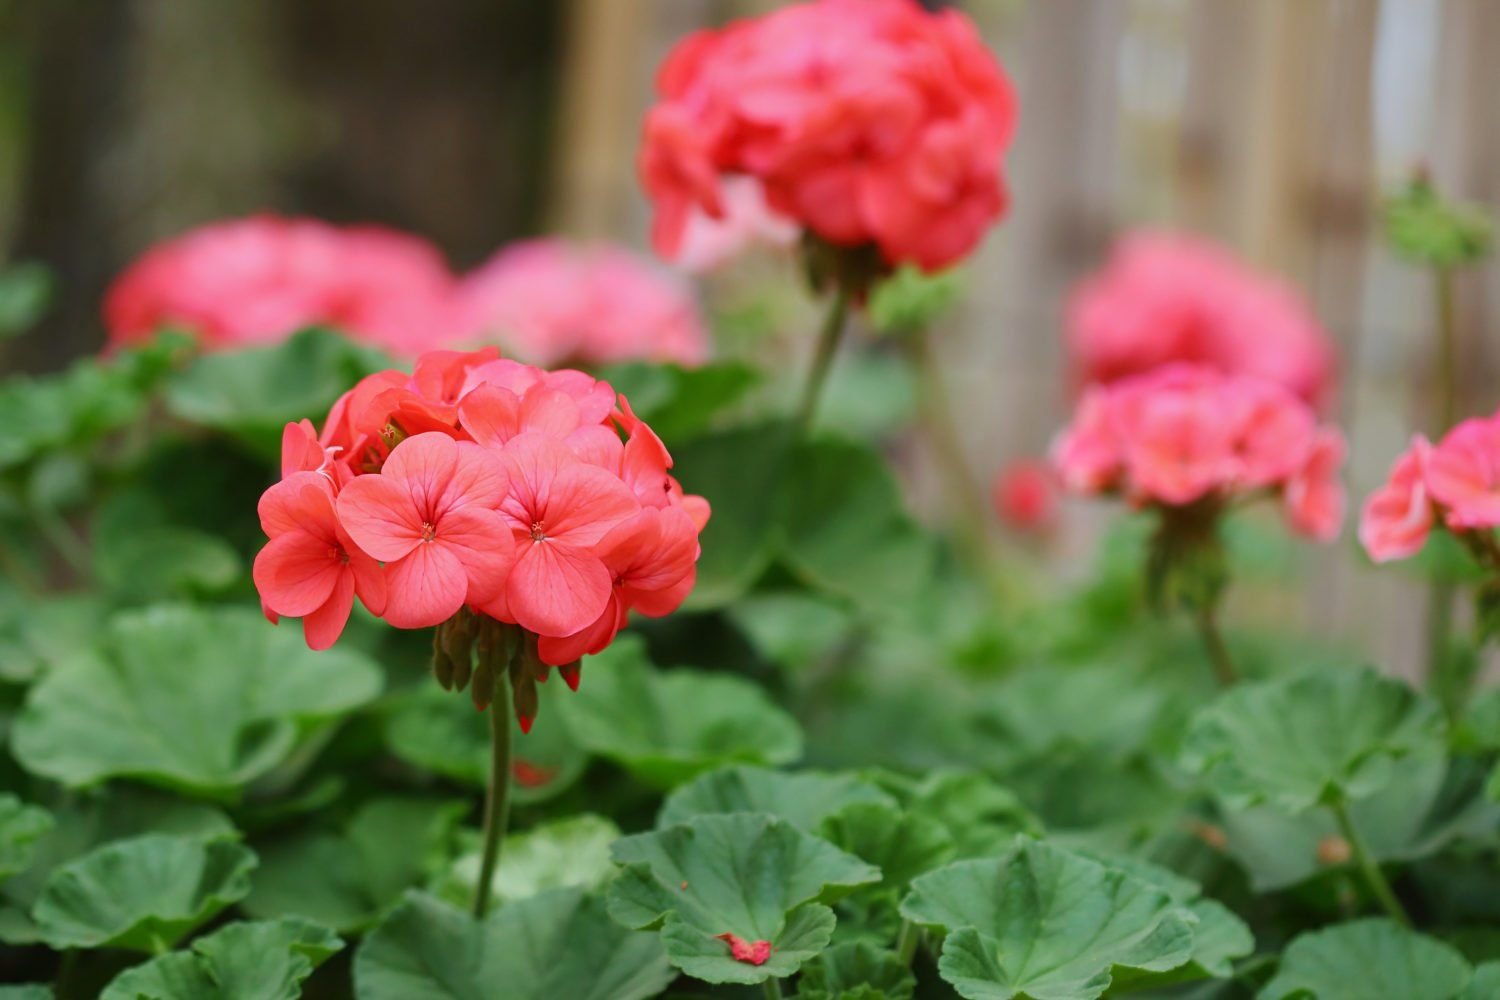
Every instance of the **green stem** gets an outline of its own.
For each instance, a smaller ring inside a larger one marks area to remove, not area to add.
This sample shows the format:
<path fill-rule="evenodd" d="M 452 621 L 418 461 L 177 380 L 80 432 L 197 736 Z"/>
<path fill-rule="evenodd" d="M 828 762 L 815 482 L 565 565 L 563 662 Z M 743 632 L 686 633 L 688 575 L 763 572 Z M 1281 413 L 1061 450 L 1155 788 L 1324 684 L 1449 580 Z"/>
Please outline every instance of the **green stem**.
<path fill-rule="evenodd" d="M 1435 269 L 1439 351 L 1437 381 L 1438 424 L 1434 436 L 1434 441 L 1455 424 L 1462 409 L 1458 363 L 1457 331 L 1453 271 L 1445 266 Z M 1426 611 L 1427 678 L 1430 683 L 1442 677 L 1448 669 L 1455 599 L 1453 582 L 1445 579 L 1435 579 L 1430 582 Z"/>
<path fill-rule="evenodd" d="M 43 509 L 34 509 L 33 514 L 38 528 L 63 558 L 75 575 L 82 580 L 91 577 L 91 556 L 88 546 L 73 527 L 61 516 L 55 512 Z"/>
<path fill-rule="evenodd" d="M 769 978 L 763 982 L 763 989 L 765 997 L 769 1000 L 782 1000 L 783 996 L 779 980 L 775 978 Z"/>
<path fill-rule="evenodd" d="M 1388 915 L 1403 927 L 1411 928 L 1411 922 L 1361 836 L 1353 825 L 1346 803 L 1341 797 L 1330 805 L 1342 835 L 1349 845 L 1351 853 L 1369 888 Z"/>
<path fill-rule="evenodd" d="M 489 709 L 489 724 L 492 750 L 483 821 L 483 849 L 473 911 L 476 918 L 482 919 L 488 910 L 492 889 L 493 878 L 508 820 L 511 773 L 511 703 L 510 686 L 503 674 L 497 680 L 495 697 Z"/>
<path fill-rule="evenodd" d="M 921 928 L 909 919 L 904 919 L 898 935 L 896 946 L 897 955 L 903 965 L 910 967 L 922 935 Z"/>
<path fill-rule="evenodd" d="M 1223 686 L 1228 687 L 1234 685 L 1238 679 L 1238 674 L 1217 622 L 1217 604 L 1200 608 L 1195 614 L 1195 621 L 1218 682 Z"/>
<path fill-rule="evenodd" d="M 804 434 L 810 428 L 821 395 L 846 324 L 849 302 L 849 294 L 839 286 L 820 332 L 811 368 L 804 386 L 796 417 L 797 425 Z"/>

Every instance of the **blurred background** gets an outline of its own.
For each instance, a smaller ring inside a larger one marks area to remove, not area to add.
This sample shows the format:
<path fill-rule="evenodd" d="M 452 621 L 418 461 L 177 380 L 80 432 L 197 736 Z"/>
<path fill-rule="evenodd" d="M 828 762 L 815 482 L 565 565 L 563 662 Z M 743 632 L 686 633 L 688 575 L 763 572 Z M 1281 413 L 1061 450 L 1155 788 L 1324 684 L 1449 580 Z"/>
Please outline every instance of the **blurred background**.
<path fill-rule="evenodd" d="M 608 238 L 644 249 L 648 212 L 633 169 L 639 126 L 658 60 L 689 30 L 776 5 L 746 0 L 428 0 L 420 5 L 398 0 L 0 0 L 0 252 L 6 262 L 40 261 L 53 271 L 58 294 L 34 332 L 0 345 L 5 370 L 53 370 L 103 344 L 97 306 L 111 276 L 153 242 L 209 220 L 267 210 L 406 228 L 434 240 L 458 267 L 472 266 L 508 240 L 545 232 Z M 1116 234 L 1142 224 L 1207 234 L 1300 287 L 1341 347 L 1343 374 L 1334 413 L 1352 436 L 1351 484 L 1356 502 L 1377 482 L 1410 433 L 1431 423 L 1426 374 L 1434 318 L 1432 276 L 1394 259 L 1382 243 L 1377 201 L 1423 165 L 1445 195 L 1500 205 L 1500 3 L 1486 0 L 964 0 L 1018 85 L 1023 117 L 1007 163 L 1014 207 L 966 270 L 964 297 L 937 339 L 965 452 L 980 481 L 1014 458 L 1042 453 L 1068 411 L 1059 318 L 1068 288 L 1099 264 Z M 1310 556 L 1305 591 L 1269 586 L 1238 595 L 1243 610 L 1349 640 L 1400 668 L 1420 659 L 1419 584 L 1395 572 L 1371 573 L 1349 531 L 1336 550 Z M 1493 408 L 1500 264 L 1458 275 L 1458 322 L 1469 400 Z M 1089 564 L 1106 511 L 1074 509 L 1050 549 L 1020 553 L 1066 579 Z M 934 508 L 922 446 L 896 442 L 916 503 Z M 812 324 L 811 312 L 792 310 L 788 322 Z"/>

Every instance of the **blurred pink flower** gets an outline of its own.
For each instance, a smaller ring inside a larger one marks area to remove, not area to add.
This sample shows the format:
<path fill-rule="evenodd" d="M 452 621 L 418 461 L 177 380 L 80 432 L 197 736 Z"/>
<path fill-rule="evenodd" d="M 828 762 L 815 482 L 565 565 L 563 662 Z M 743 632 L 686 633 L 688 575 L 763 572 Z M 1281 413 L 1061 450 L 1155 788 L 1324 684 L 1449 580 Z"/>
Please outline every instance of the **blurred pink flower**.
<path fill-rule="evenodd" d="M 152 247 L 118 276 L 106 294 L 103 311 L 111 345 L 138 342 L 167 327 L 183 328 L 211 349 L 274 343 L 307 326 L 324 325 L 401 354 L 413 354 L 453 332 L 452 278 L 439 252 L 420 238 L 373 226 L 342 229 L 317 220 L 264 215 L 209 224 Z"/>
<path fill-rule="evenodd" d="M 669 361 L 689 366 L 707 360 L 710 342 L 694 300 L 687 286 L 647 261 L 623 249 L 601 244 L 577 246 L 549 237 L 508 246 L 463 279 L 458 291 L 458 304 L 469 339 L 494 340 L 523 360 L 545 366 L 566 360 L 589 364 L 634 360 Z"/>
<path fill-rule="evenodd" d="M 1408 449 L 1393 464 L 1386 483 L 1369 496 L 1362 511 L 1359 529 L 1360 542 L 1372 560 L 1379 563 L 1407 558 L 1417 554 L 1425 544 L 1434 522 L 1434 508 L 1427 489 L 1426 472 L 1431 446 L 1423 436 L 1417 434 Z"/>
<path fill-rule="evenodd" d="M 1327 427 L 1319 431 L 1300 468 L 1286 482 L 1283 495 L 1288 521 L 1296 531 L 1319 541 L 1328 542 L 1336 538 L 1343 523 L 1348 496 L 1338 476 L 1347 455 L 1347 446 L 1343 435 L 1337 428 Z"/>
<path fill-rule="evenodd" d="M 1067 332 L 1075 378 L 1080 385 L 1110 382 L 1179 361 L 1206 365 L 1227 373 L 1258 376 L 1276 382 L 1317 406 L 1326 401 L 1333 388 L 1335 355 L 1332 345 L 1305 303 L 1288 285 L 1255 272 L 1212 243 L 1188 235 L 1145 231 L 1128 236 L 1118 244 L 1104 268 L 1078 286 L 1067 305 Z"/>
<path fill-rule="evenodd" d="M 815 0 L 691 35 L 676 46 L 658 71 L 658 102 L 647 115 L 639 169 L 654 205 L 653 244 L 665 258 L 677 259 L 696 212 L 722 219 L 727 212 L 723 181 L 747 174 L 762 184 L 769 206 L 829 243 L 849 247 L 875 244 L 889 263 L 911 263 L 930 271 L 951 265 L 970 252 L 1007 204 L 1000 163 L 1015 126 L 1016 104 L 1011 84 L 967 17 L 951 9 L 931 14 L 913 0 Z"/>
<path fill-rule="evenodd" d="M 998 472 L 992 485 L 992 501 L 997 514 L 1003 523 L 1015 530 L 1024 533 L 1044 533 L 1054 527 L 1058 514 L 1057 476 L 1051 465 L 1040 459 L 1024 459 L 1010 462 Z"/>
<path fill-rule="evenodd" d="M 797 243 L 799 229 L 794 221 L 774 211 L 767 205 L 763 189 L 759 182 L 747 175 L 724 178 L 720 189 L 722 216 L 716 217 L 700 207 L 693 207 L 690 211 L 672 262 L 690 273 L 703 273 L 719 269 L 753 245 L 784 249 Z"/>
<path fill-rule="evenodd" d="M 1500 524 L 1500 414 L 1490 418 L 1473 418 L 1462 422 L 1449 431 L 1430 452 L 1425 467 L 1426 484 L 1432 499 L 1443 508 L 1445 522 L 1449 527 L 1459 529 L 1492 528 Z"/>

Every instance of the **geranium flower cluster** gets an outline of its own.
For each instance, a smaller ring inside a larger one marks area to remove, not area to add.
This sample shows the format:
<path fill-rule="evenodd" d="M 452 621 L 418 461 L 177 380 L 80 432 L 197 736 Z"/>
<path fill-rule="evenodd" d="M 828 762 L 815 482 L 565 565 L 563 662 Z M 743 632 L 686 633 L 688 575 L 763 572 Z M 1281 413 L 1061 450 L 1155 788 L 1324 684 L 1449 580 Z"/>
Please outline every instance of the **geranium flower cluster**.
<path fill-rule="evenodd" d="M 369 610 L 400 629 L 438 626 L 470 613 L 529 632 L 541 664 L 563 667 L 606 647 L 634 612 L 657 617 L 675 610 L 694 585 L 699 532 L 710 517 L 707 501 L 685 493 L 668 471 L 673 461 L 661 440 L 608 384 L 574 370 L 547 371 L 503 358 L 493 348 L 467 353 L 438 350 L 421 356 L 410 375 L 395 370 L 369 375 L 336 402 L 320 434 L 309 421 L 286 426 L 283 443 L 283 478 L 264 493 L 258 510 L 269 541 L 254 561 L 254 578 L 268 617 L 302 617 L 308 645 L 324 649 L 338 639 L 357 595 Z"/>
<path fill-rule="evenodd" d="M 1487 567 L 1500 571 L 1500 549 L 1496 546 L 1493 529 L 1500 525 L 1500 412 L 1491 417 L 1467 419 L 1450 430 L 1435 447 L 1422 435 L 1415 436 L 1409 448 L 1394 462 L 1386 482 L 1368 497 L 1362 511 L 1359 529 L 1360 542 L 1373 561 L 1380 563 L 1412 557 L 1423 548 L 1433 528 L 1444 528 L 1461 540 Z"/>
<path fill-rule="evenodd" d="M 557 239 L 531 241 L 503 250 L 466 276 L 453 275 L 438 249 L 419 237 L 377 227 L 338 227 L 316 220 L 261 216 L 207 225 L 154 247 L 120 275 L 107 294 L 103 312 L 112 345 L 139 342 L 167 327 L 183 328 L 211 349 L 275 343 L 310 326 L 327 326 L 405 358 L 430 350 L 497 342 L 510 354 L 545 366 L 567 361 L 592 365 L 632 359 L 698 364 L 707 359 L 709 340 L 697 304 L 687 286 L 637 254 L 604 244 L 576 247 Z"/>
<path fill-rule="evenodd" d="M 1257 376 L 1273 380 L 1315 405 L 1326 400 L 1332 389 L 1335 353 L 1332 344 L 1300 296 L 1288 286 L 1254 271 L 1215 245 L 1187 235 L 1143 231 L 1121 240 L 1103 269 L 1082 283 L 1072 294 L 1067 310 L 1067 335 L 1075 383 L 1081 385 L 1107 383 L 1172 363 L 1202 364 L 1230 374 Z"/>
<path fill-rule="evenodd" d="M 1342 435 L 1335 427 L 1319 425 L 1311 407 L 1282 386 L 1268 380 L 1225 374 L 1204 366 L 1175 365 L 1086 390 L 1073 420 L 1054 446 L 1054 460 L 1065 486 L 1079 493 L 1120 493 L 1134 505 L 1179 508 L 1207 501 L 1221 503 L 1262 493 L 1279 497 L 1292 529 L 1322 541 L 1336 537 L 1344 514 L 1345 492 L 1338 475 L 1347 449 Z"/>
<path fill-rule="evenodd" d="M 759 184 L 770 207 L 828 244 L 844 247 L 876 245 L 888 263 L 908 262 L 929 270 L 948 266 L 966 255 L 1007 205 L 1000 164 L 1016 122 L 1016 104 L 1012 86 L 968 19 L 955 11 L 928 12 L 913 0 L 814 0 L 690 36 L 678 44 L 658 71 L 659 100 L 647 117 L 639 167 L 655 209 L 653 243 L 667 259 L 676 259 L 696 215 L 726 216 L 726 180 L 746 176 Z"/>

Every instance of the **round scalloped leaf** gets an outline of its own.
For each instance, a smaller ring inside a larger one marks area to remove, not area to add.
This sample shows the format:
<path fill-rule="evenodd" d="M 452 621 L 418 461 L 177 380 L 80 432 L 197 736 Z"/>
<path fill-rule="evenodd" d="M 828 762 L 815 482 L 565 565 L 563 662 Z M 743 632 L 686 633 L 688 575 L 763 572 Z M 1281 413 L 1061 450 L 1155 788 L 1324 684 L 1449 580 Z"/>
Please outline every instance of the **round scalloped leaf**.
<path fill-rule="evenodd" d="M 1435 939 L 1406 930 L 1387 918 L 1362 919 L 1299 935 L 1285 950 L 1276 976 L 1257 994 L 1258 1000 L 1291 1000 L 1308 996 L 1346 1000 L 1454 1000 L 1471 980 L 1471 968 L 1457 949 Z"/>
<path fill-rule="evenodd" d="M 26 804 L 12 793 L 0 793 L 0 882 L 23 870 L 30 864 L 38 842 L 54 828 L 54 820 L 50 813 L 39 807 Z"/>
<path fill-rule="evenodd" d="M 756 812 L 777 816 L 804 830 L 813 831 L 827 818 L 846 806 L 855 803 L 894 804 L 894 800 L 872 783 L 855 775 L 817 772 L 794 773 L 744 765 L 722 768 L 702 775 L 668 795 L 658 815 L 656 827 L 662 828 L 685 821 L 695 816 L 739 812 Z"/>
<path fill-rule="evenodd" d="M 1114 968 L 1162 973 L 1190 962 L 1193 952 L 1193 917 L 1166 892 L 1120 870 L 1044 842 L 1023 842 L 1007 858 L 961 861 L 917 878 L 900 910 L 909 920 L 948 930 L 938 967 L 941 975 L 962 997 L 985 1000 L 1022 996 L 1052 1000 L 1091 1000 L 1109 989 Z"/>
<path fill-rule="evenodd" d="M 432 897 L 413 892 L 365 939 L 354 959 L 355 994 L 361 1000 L 466 1000 L 503 996 L 510 1000 L 639 1000 L 658 995 L 676 977 L 655 935 L 625 929 L 610 919 L 602 900 L 565 887 L 502 906 L 481 921 Z"/>
<path fill-rule="evenodd" d="M 1402 682 L 1361 669 L 1329 671 L 1235 687 L 1196 715 L 1184 744 L 1181 761 L 1234 809 L 1264 803 L 1293 814 L 1319 804 L 1369 797 L 1390 783 L 1394 759 L 1440 750 L 1445 741 L 1445 722 L 1437 705 Z"/>
<path fill-rule="evenodd" d="M 802 734 L 794 719 L 770 701 L 758 686 L 739 677 L 681 669 L 661 672 L 650 667 L 638 638 L 624 636 L 602 654 L 584 660 L 582 687 L 574 696 L 557 699 L 572 733 L 592 752 L 615 761 L 644 783 L 666 790 L 714 768 L 728 763 L 786 764 L 802 754 Z"/>
<path fill-rule="evenodd" d="M 1500 961 L 1488 961 L 1475 967 L 1473 976 L 1465 990 L 1458 995 L 1454 1000 L 1492 1000 L 1496 997 L 1500 997 Z"/>
<path fill-rule="evenodd" d="M 491 906 L 531 897 L 551 888 L 572 887 L 591 890 L 603 884 L 614 871 L 610 847 L 622 835 L 612 819 L 592 814 L 580 814 L 545 823 L 520 834 L 508 834 L 492 879 Z M 476 843 L 476 849 L 456 859 L 438 888 L 438 895 L 457 906 L 470 907 L 474 901 L 482 857 Z"/>
<path fill-rule="evenodd" d="M 42 940 L 56 949 L 112 947 L 151 952 L 162 950 L 248 893 L 256 856 L 239 842 L 155 834 L 110 843 L 54 870 L 32 912 Z"/>
<path fill-rule="evenodd" d="M 456 827 L 469 808 L 464 802 L 390 798 L 366 802 L 350 819 L 341 835 L 320 831 L 306 832 L 259 845 L 260 863 L 251 892 L 242 905 L 250 915 L 263 919 L 285 916 L 301 917 L 343 932 L 361 931 L 397 902 L 406 889 L 423 883 L 451 858 Z"/>
<path fill-rule="evenodd" d="M 273 769 L 296 749 L 300 736 L 314 724 L 333 719 L 376 698 L 382 685 L 381 671 L 367 656 L 348 650 L 310 651 L 297 628 L 273 628 L 256 612 L 242 608 L 198 608 L 168 604 L 120 614 L 111 620 L 99 645 L 59 665 L 31 690 L 12 734 L 15 756 L 28 770 L 78 788 L 116 777 L 131 777 L 203 796 L 230 799 L 247 783 Z"/>
<path fill-rule="evenodd" d="M 767 815 L 738 813 L 698 817 L 661 831 L 624 837 L 613 845 L 614 860 L 625 867 L 609 889 L 609 911 L 615 919 L 632 928 L 662 928 L 662 938 L 672 962 L 688 974 L 709 982 L 754 983 L 790 975 L 827 945 L 835 923 L 832 911 L 823 905 L 861 885 L 877 882 L 879 870 L 784 821 Z M 761 964 L 735 959 L 727 934 L 747 944 L 769 942 L 770 949 Z"/>
<path fill-rule="evenodd" d="M 391 752 L 409 764 L 482 790 L 487 784 L 491 753 L 487 715 L 474 710 L 471 699 L 424 683 L 416 690 L 402 695 L 386 722 L 385 739 Z M 512 803 L 526 804 L 548 800 L 572 787 L 587 767 L 588 755 L 573 737 L 555 703 L 573 696 L 561 684 L 546 684 L 539 687 L 540 709 L 531 733 L 523 733 L 512 719 Z"/>
<path fill-rule="evenodd" d="M 1008 851 L 1017 834 L 1042 835 L 1042 825 L 1014 793 L 983 774 L 953 770 L 939 770 L 931 773 L 913 789 L 904 804 L 907 811 L 936 819 L 946 827 L 955 844 L 956 858 L 990 856 Z"/>
<path fill-rule="evenodd" d="M 876 802 L 855 802 L 826 818 L 817 832 L 833 844 L 881 869 L 883 887 L 899 889 L 906 886 L 912 879 L 951 860 L 955 853 L 953 840 L 946 826 L 936 819 L 925 815 L 904 811 L 891 804 Z"/>
<path fill-rule="evenodd" d="M 99 1000 L 297 1000 L 301 995 L 301 985 L 323 961 L 344 948 L 344 941 L 325 927 L 293 918 L 272 921 L 233 923 L 193 941 L 190 950 L 168 953 L 119 974 L 104 990 Z"/>
<path fill-rule="evenodd" d="M 908 968 L 894 952 L 864 942 L 836 944 L 807 964 L 798 985 L 798 1000 L 910 1000 L 916 987 L 916 980 Z"/>

